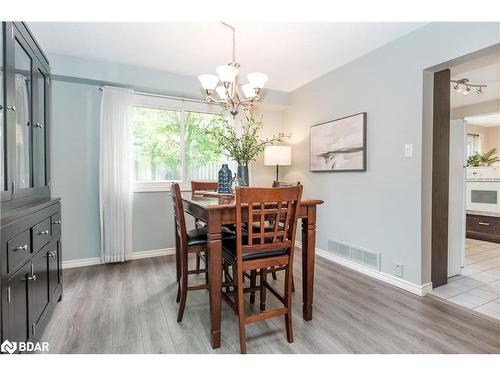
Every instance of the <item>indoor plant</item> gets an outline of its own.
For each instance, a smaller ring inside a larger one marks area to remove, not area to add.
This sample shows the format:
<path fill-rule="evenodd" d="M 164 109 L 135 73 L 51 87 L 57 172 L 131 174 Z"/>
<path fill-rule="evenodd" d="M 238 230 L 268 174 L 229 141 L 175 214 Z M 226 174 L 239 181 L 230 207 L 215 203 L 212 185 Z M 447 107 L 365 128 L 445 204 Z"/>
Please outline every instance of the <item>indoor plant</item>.
<path fill-rule="evenodd" d="M 248 186 L 249 182 L 248 166 L 251 161 L 255 161 L 258 155 L 263 152 L 267 145 L 272 145 L 283 140 L 283 138 L 288 137 L 285 133 L 281 132 L 269 138 L 261 138 L 260 133 L 263 128 L 262 116 L 258 121 L 251 111 L 246 111 L 245 116 L 241 122 L 241 134 L 239 135 L 237 129 L 226 120 L 222 127 L 211 128 L 207 129 L 207 133 L 211 136 L 225 154 L 238 163 L 238 176 L 242 178 Z"/>
<path fill-rule="evenodd" d="M 489 166 L 495 163 L 500 162 L 500 158 L 495 156 L 496 152 L 496 148 L 493 148 L 483 154 L 480 154 L 476 152 L 475 154 L 470 156 L 467 160 L 467 166 L 470 167 L 474 167 Z"/>

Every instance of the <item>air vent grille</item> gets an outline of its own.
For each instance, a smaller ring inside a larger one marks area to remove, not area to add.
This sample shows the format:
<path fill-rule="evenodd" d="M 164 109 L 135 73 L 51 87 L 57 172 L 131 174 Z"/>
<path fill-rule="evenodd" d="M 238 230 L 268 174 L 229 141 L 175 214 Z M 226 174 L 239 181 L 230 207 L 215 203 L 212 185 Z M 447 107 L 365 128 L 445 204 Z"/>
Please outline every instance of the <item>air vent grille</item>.
<path fill-rule="evenodd" d="M 380 271 L 380 253 L 375 251 L 369 250 L 336 241 L 330 240 L 328 242 L 328 251 L 336 255 L 347 259 L 354 262 L 376 270 Z"/>

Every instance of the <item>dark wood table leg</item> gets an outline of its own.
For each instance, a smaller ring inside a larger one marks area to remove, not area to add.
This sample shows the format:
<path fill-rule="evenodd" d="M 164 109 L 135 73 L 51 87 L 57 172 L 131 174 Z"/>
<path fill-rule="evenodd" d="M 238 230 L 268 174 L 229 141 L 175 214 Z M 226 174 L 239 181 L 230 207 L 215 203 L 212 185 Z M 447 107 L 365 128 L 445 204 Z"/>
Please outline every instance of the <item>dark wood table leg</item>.
<path fill-rule="evenodd" d="M 307 216 L 302 219 L 302 280 L 303 302 L 303 316 L 304 320 L 312 320 L 312 309 L 313 301 L 314 279 L 315 249 L 316 225 L 316 206 L 308 206 L 307 211 Z"/>
<path fill-rule="evenodd" d="M 209 293 L 210 313 L 211 331 L 210 329 L 211 339 L 211 344 L 213 349 L 219 348 L 221 344 L 221 310 L 222 292 L 221 288 L 222 284 L 222 254 L 221 231 L 221 215 L 220 211 L 213 211 L 209 212 L 208 223 L 208 261 L 209 283 Z"/>

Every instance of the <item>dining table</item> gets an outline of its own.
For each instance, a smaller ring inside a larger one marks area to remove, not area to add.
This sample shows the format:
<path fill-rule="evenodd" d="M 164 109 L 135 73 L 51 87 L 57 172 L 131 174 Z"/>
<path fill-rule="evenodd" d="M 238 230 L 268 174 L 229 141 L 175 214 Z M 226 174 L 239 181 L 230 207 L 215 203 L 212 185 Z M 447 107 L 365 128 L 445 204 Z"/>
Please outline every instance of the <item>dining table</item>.
<path fill-rule="evenodd" d="M 183 192 L 182 197 L 185 212 L 197 219 L 206 222 L 208 242 L 208 276 L 211 346 L 215 349 L 221 347 L 221 321 L 222 299 L 222 227 L 236 223 L 235 197 L 231 194 L 220 194 L 212 192 L 197 192 L 193 194 L 189 192 Z M 303 320 L 312 320 L 313 310 L 314 275 L 315 257 L 316 223 L 316 216 L 317 206 L 323 203 L 323 200 L 302 198 L 300 203 L 299 218 L 302 223 L 302 285 L 303 307 Z M 176 237 L 176 247 L 179 248 L 178 239 Z"/>

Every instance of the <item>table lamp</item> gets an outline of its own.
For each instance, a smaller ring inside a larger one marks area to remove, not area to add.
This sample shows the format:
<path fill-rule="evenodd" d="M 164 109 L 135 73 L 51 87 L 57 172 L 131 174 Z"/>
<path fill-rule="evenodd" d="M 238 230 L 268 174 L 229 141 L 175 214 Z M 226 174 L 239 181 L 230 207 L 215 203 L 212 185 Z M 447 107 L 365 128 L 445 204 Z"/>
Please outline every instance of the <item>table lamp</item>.
<path fill-rule="evenodd" d="M 284 166 L 291 165 L 291 146 L 267 146 L 264 151 L 264 164 L 267 166 L 276 165 L 276 181 L 279 181 L 279 165 Z"/>

